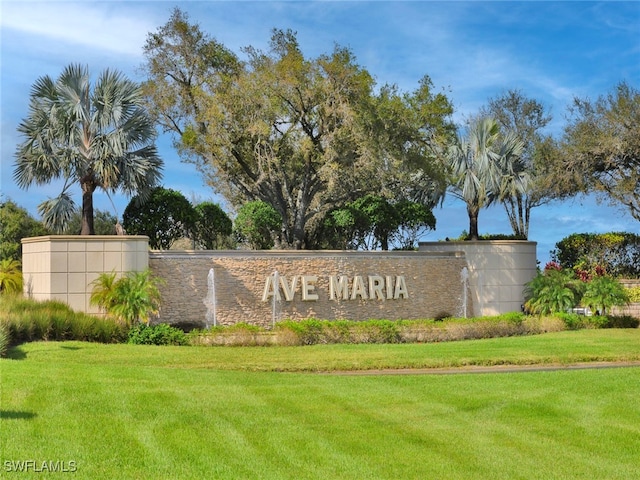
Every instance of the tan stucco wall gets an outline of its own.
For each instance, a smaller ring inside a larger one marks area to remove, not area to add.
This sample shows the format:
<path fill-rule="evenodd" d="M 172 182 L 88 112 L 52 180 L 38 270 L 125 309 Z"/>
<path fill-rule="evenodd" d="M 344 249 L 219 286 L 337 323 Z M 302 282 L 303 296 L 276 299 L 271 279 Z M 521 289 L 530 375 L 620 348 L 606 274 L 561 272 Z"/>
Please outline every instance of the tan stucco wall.
<path fill-rule="evenodd" d="M 273 322 L 273 303 L 271 298 L 266 302 L 262 300 L 266 279 L 276 271 L 290 283 L 293 275 L 317 276 L 313 293 L 318 295 L 318 300 L 304 301 L 299 282 L 292 302 L 282 300 L 276 304 L 276 320 L 309 318 L 358 320 L 430 318 L 441 314 L 458 315 L 461 307 L 463 286 L 460 279 L 460 271 L 467 265 L 462 253 L 303 251 L 172 251 L 160 252 L 152 251 L 149 256 L 149 265 L 154 274 L 165 279 L 166 283 L 161 289 L 163 301 L 159 321 L 174 323 L 205 323 L 207 318 L 208 278 L 210 269 L 214 268 L 216 307 L 216 324 L 223 325 L 244 322 L 266 326 Z M 351 282 L 355 276 L 361 276 L 366 284 L 370 275 L 398 277 L 404 276 L 409 298 L 337 300 L 329 300 L 329 277 L 346 275 Z M 474 313 L 469 293 L 467 299 L 469 317 Z"/>
<path fill-rule="evenodd" d="M 91 306 L 89 300 L 92 288 L 91 284 L 100 274 L 114 271 L 119 274 L 130 271 L 142 271 L 148 267 L 148 236 L 75 236 L 55 235 L 38 237 L 24 238 L 22 242 L 23 251 L 22 262 L 25 295 L 38 300 L 59 300 L 65 302 L 73 309 L 90 313 L 99 313 L 97 307 Z"/>
<path fill-rule="evenodd" d="M 471 288 L 474 293 L 473 300 L 477 315 L 495 315 L 515 311 L 520 311 L 524 301 L 523 291 L 526 283 L 535 277 L 537 272 L 536 255 L 537 242 L 504 240 L 488 241 L 420 242 L 419 251 L 438 252 L 463 251 L 469 264 Z"/>

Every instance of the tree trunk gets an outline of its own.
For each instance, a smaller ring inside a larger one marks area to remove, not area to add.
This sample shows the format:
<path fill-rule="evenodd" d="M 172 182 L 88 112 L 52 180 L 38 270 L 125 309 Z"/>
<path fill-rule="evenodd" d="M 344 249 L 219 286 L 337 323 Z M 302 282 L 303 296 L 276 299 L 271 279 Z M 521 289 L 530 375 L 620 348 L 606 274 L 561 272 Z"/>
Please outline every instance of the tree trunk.
<path fill-rule="evenodd" d="M 467 210 L 469 218 L 469 240 L 479 240 L 478 226 L 478 222 L 479 210 L 477 207 L 467 206 Z"/>
<path fill-rule="evenodd" d="M 389 245 L 388 236 L 386 235 L 381 238 L 381 250 L 386 251 L 390 250 L 389 249 Z"/>
<path fill-rule="evenodd" d="M 82 225 L 80 235 L 95 235 L 94 224 L 93 194 L 96 188 L 94 182 L 82 182 Z"/>

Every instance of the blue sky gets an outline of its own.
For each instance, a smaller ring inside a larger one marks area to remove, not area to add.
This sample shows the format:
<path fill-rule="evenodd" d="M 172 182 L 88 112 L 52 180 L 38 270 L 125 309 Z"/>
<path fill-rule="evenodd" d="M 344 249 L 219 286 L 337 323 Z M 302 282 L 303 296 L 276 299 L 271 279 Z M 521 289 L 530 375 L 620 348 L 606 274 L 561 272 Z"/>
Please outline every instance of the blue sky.
<path fill-rule="evenodd" d="M 30 86 L 42 75 L 58 76 L 66 65 L 73 63 L 87 64 L 94 75 L 105 68 L 116 68 L 134 80 L 142 80 L 139 71 L 146 36 L 166 23 L 174 6 L 179 6 L 206 32 L 237 53 L 245 46 L 266 48 L 273 28 L 295 30 L 303 52 L 310 58 L 331 51 L 335 43 L 352 49 L 359 64 L 370 70 L 379 84 L 397 84 L 402 91 L 413 91 L 424 74 L 431 76 L 436 91 L 443 90 L 455 105 L 454 121 L 460 123 L 492 98 L 509 89 L 517 89 L 543 103 L 554 117 L 546 132 L 560 135 L 567 107 L 575 96 L 594 99 L 609 92 L 623 79 L 638 88 L 640 84 L 640 2 L 606 2 L 398 1 L 233 1 L 122 1 L 46 2 L 0 0 L 1 43 L 0 62 L 1 155 L 0 184 L 2 194 L 36 215 L 38 203 L 59 193 L 60 185 L 35 187 L 23 192 L 12 182 L 15 149 L 20 140 L 15 128 L 27 114 Z M 530 240 L 538 242 L 538 258 L 544 265 L 557 241 L 572 233 L 618 231 L 640 232 L 640 224 L 620 209 L 596 202 L 592 197 L 580 198 L 539 207 L 532 211 Z M 219 201 L 191 165 L 181 163 L 167 136 L 157 139 L 165 165 L 163 186 L 181 191 L 187 198 Z M 433 241 L 459 236 L 469 225 L 464 205 L 450 197 L 435 212 L 437 228 L 423 239 Z M 503 207 L 494 207 L 480 212 L 480 233 L 511 233 Z M 97 192 L 94 199 L 97 208 L 121 215 L 130 199 L 120 196 L 115 198 L 116 213 L 105 195 Z"/>

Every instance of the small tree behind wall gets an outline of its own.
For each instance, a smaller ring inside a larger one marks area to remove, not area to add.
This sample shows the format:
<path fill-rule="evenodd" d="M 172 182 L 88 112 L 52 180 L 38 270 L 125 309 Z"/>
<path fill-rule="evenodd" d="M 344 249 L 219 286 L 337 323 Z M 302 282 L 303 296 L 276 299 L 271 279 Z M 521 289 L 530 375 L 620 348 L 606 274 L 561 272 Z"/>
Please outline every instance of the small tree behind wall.
<path fill-rule="evenodd" d="M 190 237 L 195 221 L 196 214 L 190 202 L 180 192 L 162 187 L 154 188 L 147 200 L 138 196 L 134 197 L 126 208 L 123 215 L 123 226 L 128 234 L 137 235 L 145 235 L 149 237 L 149 244 L 152 249 L 166 250 L 171 248 L 172 244 L 177 240 L 186 237 Z"/>
<path fill-rule="evenodd" d="M 270 205 L 262 201 L 254 201 L 244 204 L 239 210 L 235 222 L 235 231 L 240 241 L 246 243 L 250 248 L 258 250 L 270 249 L 274 246 L 279 233 L 282 227 L 282 218 L 278 212 Z"/>
<path fill-rule="evenodd" d="M 196 248 L 211 250 L 221 248 L 228 248 L 232 246 L 231 236 L 233 231 L 233 225 L 232 221 L 219 205 L 211 202 L 202 202 L 194 207 L 196 216 L 193 235 Z"/>

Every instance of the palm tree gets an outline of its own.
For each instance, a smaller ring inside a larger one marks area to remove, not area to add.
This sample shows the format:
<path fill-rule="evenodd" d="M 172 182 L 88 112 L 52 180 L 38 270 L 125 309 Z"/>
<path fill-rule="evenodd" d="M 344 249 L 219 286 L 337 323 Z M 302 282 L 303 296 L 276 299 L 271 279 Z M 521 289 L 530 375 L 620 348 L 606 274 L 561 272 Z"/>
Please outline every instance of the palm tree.
<path fill-rule="evenodd" d="M 152 276 L 150 269 L 139 272 L 129 272 L 117 280 L 116 272 L 100 274 L 92 283 L 93 287 L 90 299 L 91 305 L 96 305 L 114 317 L 120 322 L 130 326 L 137 322 L 142 322 L 148 324 L 151 316 L 159 312 L 161 297 L 159 286 L 164 283 L 160 278 Z"/>
<path fill-rule="evenodd" d="M 468 139 L 458 135 L 455 143 L 449 148 L 448 155 L 449 166 L 452 174 L 451 189 L 452 194 L 466 203 L 469 220 L 469 235 L 472 240 L 478 240 L 478 217 L 481 210 L 500 198 L 501 189 L 511 182 L 504 182 L 505 176 L 510 174 L 511 163 L 519 156 L 523 148 L 523 144 L 511 131 L 501 137 L 498 123 L 492 118 L 481 118 L 471 124 L 468 133 Z"/>
<path fill-rule="evenodd" d="M 623 306 L 628 304 L 630 300 L 627 291 L 623 285 L 614 278 L 606 276 L 598 276 L 589 282 L 586 287 L 586 290 L 582 299 L 582 303 L 591 309 L 596 311 L 603 315 L 607 315 L 607 310 L 614 306 Z"/>
<path fill-rule="evenodd" d="M 577 279 L 573 270 L 559 270 L 551 268 L 540 273 L 525 285 L 525 295 L 528 299 L 525 303 L 525 307 L 533 313 L 541 315 L 567 311 L 576 306 L 582 297 L 584 289 L 584 283 Z"/>
<path fill-rule="evenodd" d="M 94 234 L 93 219 L 93 194 L 96 189 L 104 190 L 108 194 L 121 191 L 127 195 L 143 194 L 161 179 L 162 162 L 153 143 L 155 132 L 153 122 L 142 106 L 142 95 L 140 87 L 117 71 L 107 70 L 101 72 L 92 91 L 88 68 L 77 65 L 69 65 L 56 81 L 47 76 L 40 77 L 32 87 L 28 117 L 17 128 L 26 140 L 17 148 L 14 177 L 20 188 L 27 188 L 33 184 L 43 185 L 57 179 L 65 179 L 62 191 L 58 197 L 44 201 L 38 207 L 44 224 L 57 231 L 63 230 L 76 208 L 69 192 L 70 185 L 80 184 L 82 195 L 82 235 Z"/>

